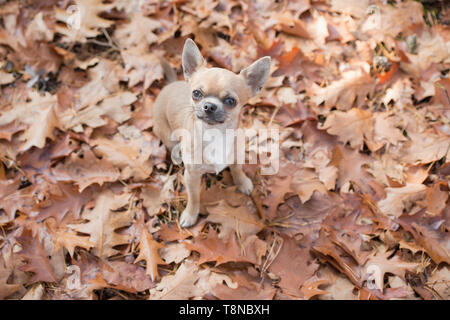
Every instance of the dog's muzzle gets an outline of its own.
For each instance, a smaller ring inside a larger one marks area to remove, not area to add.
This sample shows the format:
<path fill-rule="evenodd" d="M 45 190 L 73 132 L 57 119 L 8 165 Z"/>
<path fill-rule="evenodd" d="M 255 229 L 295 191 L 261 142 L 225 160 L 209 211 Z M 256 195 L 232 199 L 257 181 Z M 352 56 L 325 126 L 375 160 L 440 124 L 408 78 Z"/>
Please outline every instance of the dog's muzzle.
<path fill-rule="evenodd" d="M 197 118 L 202 120 L 211 125 L 211 124 L 215 124 L 222 123 L 224 122 L 226 118 L 226 114 L 222 107 L 218 105 L 208 101 L 206 101 L 195 107 L 195 113 Z"/>

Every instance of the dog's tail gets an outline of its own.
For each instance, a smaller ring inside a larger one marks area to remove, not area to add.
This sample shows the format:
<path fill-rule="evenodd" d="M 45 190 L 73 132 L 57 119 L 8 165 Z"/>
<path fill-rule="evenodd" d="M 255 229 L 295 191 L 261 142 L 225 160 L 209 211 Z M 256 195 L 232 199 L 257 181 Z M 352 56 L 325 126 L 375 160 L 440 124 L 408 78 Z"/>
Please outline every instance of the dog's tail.
<path fill-rule="evenodd" d="M 163 70 L 164 76 L 167 82 L 170 83 L 178 80 L 176 71 L 174 70 L 167 60 L 163 57 L 161 59 L 161 65 Z"/>

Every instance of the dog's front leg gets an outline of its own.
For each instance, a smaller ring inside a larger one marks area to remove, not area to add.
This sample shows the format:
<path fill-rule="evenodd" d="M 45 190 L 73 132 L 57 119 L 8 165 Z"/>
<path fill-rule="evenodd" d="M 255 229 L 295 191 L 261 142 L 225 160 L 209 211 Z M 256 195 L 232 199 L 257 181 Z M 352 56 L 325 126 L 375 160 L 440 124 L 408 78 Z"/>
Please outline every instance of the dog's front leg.
<path fill-rule="evenodd" d="M 190 168 L 186 165 L 184 176 L 185 184 L 187 192 L 188 197 L 187 201 L 187 205 L 180 218 L 180 225 L 186 228 L 191 226 L 195 224 L 197 220 L 199 212 L 200 206 L 200 189 L 202 173 L 197 170 Z"/>
<path fill-rule="evenodd" d="M 234 164 L 230 166 L 230 168 L 231 174 L 233 178 L 234 183 L 237 185 L 239 191 L 245 194 L 250 195 L 253 190 L 253 184 L 250 178 L 247 177 L 242 168 L 242 165 L 238 164 Z"/>

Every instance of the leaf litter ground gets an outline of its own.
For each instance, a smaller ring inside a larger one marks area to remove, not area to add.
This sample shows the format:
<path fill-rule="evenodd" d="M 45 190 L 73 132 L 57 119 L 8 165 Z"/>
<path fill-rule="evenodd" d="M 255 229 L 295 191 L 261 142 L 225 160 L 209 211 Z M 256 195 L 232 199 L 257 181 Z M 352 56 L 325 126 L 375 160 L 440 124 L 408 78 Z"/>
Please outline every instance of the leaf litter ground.
<path fill-rule="evenodd" d="M 450 299 L 450 202 L 449 195 L 450 35 L 446 2 L 391 1 L 272 1 L 260 0 L 142 1 L 49 1 L 0 1 L 0 299 Z M 181 167 L 173 165 L 163 146 L 153 134 L 152 104 L 165 83 L 163 60 L 181 75 L 180 55 L 186 37 L 195 38 L 210 66 L 224 67 L 237 72 L 261 56 L 272 56 L 271 75 L 262 93 L 247 104 L 242 115 L 242 127 L 280 129 L 280 171 L 274 176 L 263 176 L 259 165 L 245 165 L 245 170 L 255 183 L 255 190 L 250 197 L 237 192 L 228 171 L 203 177 L 201 219 L 192 229 L 180 229 L 178 219 L 187 201 Z M 80 25 L 74 27 L 74 8 L 82 13 Z"/>

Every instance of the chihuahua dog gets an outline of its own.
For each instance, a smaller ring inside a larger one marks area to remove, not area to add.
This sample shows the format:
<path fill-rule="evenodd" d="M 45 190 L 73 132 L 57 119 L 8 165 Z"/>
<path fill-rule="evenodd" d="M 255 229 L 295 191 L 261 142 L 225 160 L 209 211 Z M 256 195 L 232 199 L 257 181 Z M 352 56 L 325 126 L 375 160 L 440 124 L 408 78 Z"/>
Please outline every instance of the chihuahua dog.
<path fill-rule="evenodd" d="M 180 218 L 180 226 L 189 227 L 196 223 L 200 207 L 200 188 L 202 175 L 209 172 L 217 173 L 229 166 L 233 180 L 239 191 L 249 195 L 253 189 L 253 184 L 243 171 L 241 165 L 237 163 L 227 155 L 227 161 L 222 162 L 211 158 L 199 163 L 190 161 L 186 161 L 188 152 L 191 156 L 204 155 L 205 145 L 195 140 L 202 139 L 198 132 L 212 129 L 222 133 L 230 129 L 238 129 L 241 108 L 250 98 L 260 92 L 269 75 L 270 63 L 270 57 L 264 57 L 258 60 L 243 70 L 238 74 L 222 68 L 207 68 L 206 63 L 194 41 L 188 38 L 184 46 L 182 56 L 182 65 L 185 81 L 175 81 L 168 84 L 159 94 L 153 107 L 153 131 L 162 141 L 171 153 L 183 138 L 189 142 L 182 145 L 180 150 L 182 159 L 185 167 L 184 178 L 188 198 L 187 205 Z M 183 129 L 186 134 L 173 135 Z"/>

